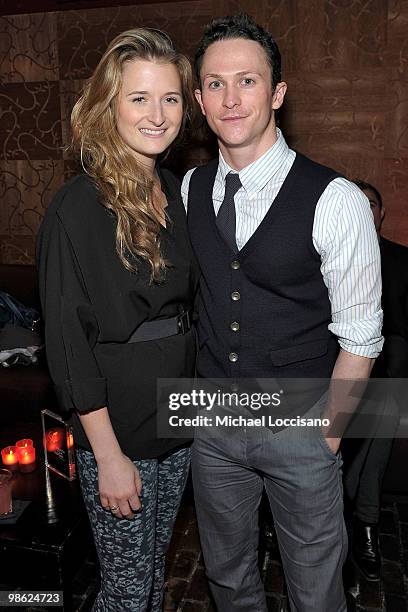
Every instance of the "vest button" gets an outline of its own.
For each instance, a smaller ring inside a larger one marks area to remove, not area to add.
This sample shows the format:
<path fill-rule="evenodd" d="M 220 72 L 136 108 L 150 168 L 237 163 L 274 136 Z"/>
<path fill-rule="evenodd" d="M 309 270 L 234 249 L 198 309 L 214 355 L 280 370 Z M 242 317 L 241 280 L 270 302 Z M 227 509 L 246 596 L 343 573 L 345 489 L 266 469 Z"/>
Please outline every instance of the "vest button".
<path fill-rule="evenodd" d="M 231 352 L 228 357 L 230 362 L 237 362 L 238 360 L 238 354 L 233 352 Z"/>
<path fill-rule="evenodd" d="M 231 294 L 231 298 L 233 301 L 237 301 L 240 300 L 240 293 L 237 291 L 233 291 Z"/>
<path fill-rule="evenodd" d="M 233 322 L 232 322 L 230 326 L 231 330 L 235 332 L 239 331 L 240 327 L 239 323 L 235 321 Z"/>
<path fill-rule="evenodd" d="M 233 260 L 231 263 L 231 268 L 235 270 L 238 270 L 240 267 L 240 262 L 237 260 Z"/>

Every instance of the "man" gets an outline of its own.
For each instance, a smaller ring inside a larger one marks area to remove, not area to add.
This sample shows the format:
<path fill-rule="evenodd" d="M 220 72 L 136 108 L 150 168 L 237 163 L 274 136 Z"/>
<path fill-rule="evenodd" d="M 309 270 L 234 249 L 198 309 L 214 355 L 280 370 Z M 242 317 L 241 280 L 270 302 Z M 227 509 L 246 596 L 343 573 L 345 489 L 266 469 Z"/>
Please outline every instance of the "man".
<path fill-rule="evenodd" d="M 282 105 L 287 87 L 281 80 L 279 50 L 271 35 L 244 14 L 210 23 L 196 53 L 195 64 L 199 87 L 194 94 L 219 143 L 219 159 L 187 173 L 182 186 L 192 244 L 202 271 L 199 311 L 199 341 L 198 372 L 201 377 L 226 378 L 304 377 L 367 378 L 382 345 L 378 246 L 368 202 L 361 192 L 338 174 L 291 151 L 276 126 L 275 113 Z M 284 568 L 292 612 L 345 612 L 346 606 L 340 571 L 348 548 L 342 513 L 339 439 L 325 439 L 321 429 L 293 427 L 274 433 L 269 428 L 245 428 L 213 437 L 199 434 L 193 448 L 193 476 L 201 541 L 209 581 L 219 612 L 266 612 L 266 602 L 257 565 L 258 526 L 257 511 L 264 485 L 272 510 Z M 317 416 L 323 409 L 332 418 L 334 407 L 321 401 L 308 412 Z"/>
<path fill-rule="evenodd" d="M 384 414 L 378 414 L 376 429 L 378 433 L 376 437 L 364 439 L 355 453 L 355 443 L 359 440 L 351 440 L 344 446 L 345 456 L 352 455 L 345 471 L 345 491 L 354 502 L 355 519 L 353 525 L 352 551 L 354 561 L 367 580 L 375 581 L 380 579 L 381 563 L 379 547 L 378 525 L 380 513 L 380 502 L 382 482 L 392 448 L 393 440 L 392 434 L 397 431 L 399 420 L 396 405 L 388 395 L 383 402 Z M 363 191 L 369 200 L 380 246 L 382 267 L 384 323 L 383 331 L 385 339 L 384 350 L 372 373 L 372 377 L 385 378 L 408 378 L 408 248 L 385 239 L 380 236 L 381 227 L 385 213 L 381 195 L 373 185 L 362 181 L 355 181 L 356 185 Z M 403 405 L 405 398 L 397 398 L 398 404 Z"/>

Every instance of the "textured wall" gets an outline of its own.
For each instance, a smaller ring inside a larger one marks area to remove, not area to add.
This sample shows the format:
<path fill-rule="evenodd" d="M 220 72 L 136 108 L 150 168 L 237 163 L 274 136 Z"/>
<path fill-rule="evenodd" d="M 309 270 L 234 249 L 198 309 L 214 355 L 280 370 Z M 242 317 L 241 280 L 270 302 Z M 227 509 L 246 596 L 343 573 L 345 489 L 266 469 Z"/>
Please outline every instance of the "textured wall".
<path fill-rule="evenodd" d="M 70 110 L 84 79 L 88 77 L 109 41 L 119 32 L 133 26 L 144 25 L 162 28 L 171 34 L 180 48 L 191 56 L 205 24 L 214 16 L 245 10 L 271 31 L 279 42 L 284 62 L 284 76 L 289 88 L 281 120 L 286 136 L 293 147 L 319 161 L 333 166 L 349 176 L 362 178 L 374 183 L 383 193 L 387 211 L 382 233 L 389 238 L 408 245 L 408 0 L 265 0 L 236 2 L 232 0 L 193 1 L 0 17 L 0 263 L 29 263 L 33 261 L 35 234 L 46 207 L 53 193 L 74 170 L 74 165 L 63 147 L 67 141 Z"/>

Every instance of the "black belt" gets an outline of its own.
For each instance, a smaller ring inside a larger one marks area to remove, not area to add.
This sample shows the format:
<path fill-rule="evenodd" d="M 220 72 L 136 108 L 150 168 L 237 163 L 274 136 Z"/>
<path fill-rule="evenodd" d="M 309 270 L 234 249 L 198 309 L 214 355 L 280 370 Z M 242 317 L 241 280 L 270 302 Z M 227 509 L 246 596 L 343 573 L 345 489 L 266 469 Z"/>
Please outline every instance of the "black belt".
<path fill-rule="evenodd" d="M 191 328 L 191 310 L 185 310 L 180 314 L 170 318 L 143 322 L 129 338 L 128 343 L 131 343 L 155 340 L 168 337 L 179 334 L 186 334 Z"/>

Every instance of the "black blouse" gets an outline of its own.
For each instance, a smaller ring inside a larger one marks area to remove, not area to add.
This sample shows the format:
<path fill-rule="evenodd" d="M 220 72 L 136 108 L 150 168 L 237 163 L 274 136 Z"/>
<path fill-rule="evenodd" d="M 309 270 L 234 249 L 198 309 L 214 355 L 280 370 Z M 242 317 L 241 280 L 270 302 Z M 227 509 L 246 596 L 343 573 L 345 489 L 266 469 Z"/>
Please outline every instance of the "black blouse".
<path fill-rule="evenodd" d="M 91 449 L 77 414 L 107 406 L 112 424 L 123 452 L 133 459 L 156 457 L 179 445 L 181 440 L 159 439 L 156 432 L 156 378 L 193 377 L 195 361 L 195 344 L 194 331 L 153 341 L 126 343 L 137 327 L 145 321 L 176 316 L 182 307 L 192 307 L 199 277 L 187 233 L 185 213 L 180 196 L 178 180 L 169 172 L 161 169 L 160 178 L 168 203 L 166 211 L 169 219 L 160 236 L 163 256 L 173 264 L 167 269 L 165 281 L 160 284 L 149 284 L 149 265 L 139 260 L 137 274 L 127 271 L 117 255 L 115 238 L 116 220 L 114 214 L 101 204 L 96 186 L 87 175 L 76 176 L 61 188 L 49 206 L 37 238 L 37 258 L 40 294 L 44 316 L 47 358 L 61 408 L 71 412 L 76 445 Z"/>

